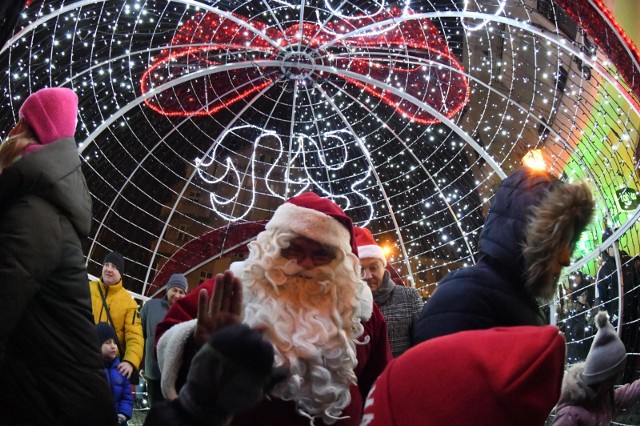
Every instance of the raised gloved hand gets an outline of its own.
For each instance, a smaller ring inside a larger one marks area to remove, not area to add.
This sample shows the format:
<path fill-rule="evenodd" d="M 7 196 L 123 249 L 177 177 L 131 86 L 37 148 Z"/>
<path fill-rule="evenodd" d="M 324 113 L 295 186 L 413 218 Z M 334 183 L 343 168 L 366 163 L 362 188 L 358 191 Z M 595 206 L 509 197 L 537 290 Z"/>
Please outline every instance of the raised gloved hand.
<path fill-rule="evenodd" d="M 272 344 L 265 339 L 260 332 L 250 328 L 244 324 L 235 324 L 223 328 L 216 332 L 194 357 L 185 384 L 179 394 L 179 402 L 195 421 L 210 424 L 224 424 L 233 414 L 247 410 L 257 404 L 272 387 L 286 377 L 286 370 L 273 367 L 274 353 Z"/>

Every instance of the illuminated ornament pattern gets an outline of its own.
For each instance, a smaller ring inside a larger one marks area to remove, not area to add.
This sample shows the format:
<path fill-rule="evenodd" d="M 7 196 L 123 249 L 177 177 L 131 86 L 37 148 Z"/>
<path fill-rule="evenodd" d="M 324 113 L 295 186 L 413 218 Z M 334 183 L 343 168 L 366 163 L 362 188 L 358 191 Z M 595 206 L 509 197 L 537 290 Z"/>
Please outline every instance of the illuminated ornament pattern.
<path fill-rule="evenodd" d="M 351 108 L 375 116 L 381 124 L 394 113 L 406 121 L 425 125 L 441 122 L 426 109 L 431 108 L 447 118 L 454 116 L 468 101 L 469 89 L 464 70 L 431 20 L 416 17 L 410 9 L 395 6 L 368 16 L 324 16 L 316 9 L 309 19 L 289 22 L 287 16 L 291 7 L 272 9 L 270 15 L 276 18 L 267 26 L 260 17 L 249 17 L 223 10 L 196 14 L 182 25 L 168 47 L 161 52 L 141 78 L 142 93 L 159 92 L 144 102 L 155 112 L 172 117 L 194 117 L 214 114 L 237 105 L 252 106 L 236 119 L 259 112 L 266 118 L 261 126 L 243 125 L 225 129 L 205 158 L 196 158 L 197 175 L 207 184 L 214 185 L 226 181 L 233 189 L 212 190 L 210 194 L 211 206 L 223 219 L 234 221 L 247 218 L 256 202 L 256 180 L 263 177 L 268 193 L 282 200 L 306 190 L 313 190 L 338 202 L 352 215 L 352 207 L 362 207 L 363 215 L 360 224 L 366 227 L 374 215 L 373 201 L 357 188 L 374 173 L 365 140 L 359 136 L 358 125 L 350 120 L 354 113 L 342 114 L 334 100 L 335 96 L 358 98 L 368 94 L 381 101 L 371 107 L 361 101 Z M 244 176 L 229 156 L 217 176 L 209 173 L 230 139 L 235 140 L 240 137 L 253 146 Z M 267 138 L 276 143 L 275 157 L 267 171 L 256 175 L 257 148 Z M 344 168 L 352 170 L 349 175 L 353 181 L 344 193 L 329 186 L 327 180 L 315 177 L 314 173 L 328 175 Z M 306 116 L 326 120 L 326 131 L 299 125 L 298 120 Z M 275 189 L 269 183 L 272 173 L 284 176 L 285 190 Z M 282 132 L 282 115 L 292 120 L 291 127 Z M 249 192 L 247 205 L 235 207 L 245 191 Z M 274 102 L 260 102 L 260 98 L 272 98 Z M 224 206 L 234 206 L 231 212 L 224 212 Z M 338 155 L 327 155 L 332 149 Z"/>
<path fill-rule="evenodd" d="M 435 25 L 428 19 L 417 19 L 412 11 L 395 6 L 370 16 L 325 18 L 317 11 L 309 16 L 314 19 L 293 23 L 276 21 L 267 26 L 260 18 L 249 18 L 226 11 L 199 13 L 182 25 L 168 48 L 157 57 L 142 78 L 141 87 L 143 93 L 171 85 L 171 87 L 146 100 L 147 107 L 163 115 L 188 117 L 214 114 L 237 103 L 246 105 L 260 97 L 272 97 L 280 113 L 295 119 L 309 114 L 324 118 L 327 100 L 338 91 L 340 96 L 358 98 L 363 91 L 381 101 L 376 107 L 359 106 L 365 114 L 375 114 L 382 123 L 388 115 L 397 114 L 406 120 L 426 125 L 441 122 L 426 109 L 388 90 L 393 80 L 401 83 L 403 93 L 449 118 L 456 114 L 468 101 L 469 89 L 463 68 L 450 51 Z M 331 173 L 348 166 L 356 172 L 350 174 L 355 183 L 346 187 L 357 205 L 364 205 L 370 210 L 360 224 L 366 227 L 374 214 L 372 201 L 357 189 L 372 172 L 365 146 L 347 117 L 343 115 L 326 131 L 310 131 L 292 123 L 295 131 L 281 136 L 278 132 L 281 126 L 270 117 L 263 125 L 265 132 L 254 136 L 253 148 L 246 178 L 242 177 L 231 159 L 227 159 L 222 174 L 209 177 L 205 168 L 211 166 L 230 135 L 235 135 L 239 128 L 226 129 L 205 159 L 195 159 L 199 177 L 208 184 L 216 184 L 226 179 L 237 184 L 231 195 L 210 192 L 211 206 L 223 219 L 234 221 L 246 218 L 256 200 L 256 147 L 265 138 L 276 139 L 277 158 L 264 176 L 268 192 L 282 200 L 306 190 L 314 190 L 339 202 L 347 211 L 351 210 L 351 199 L 313 178 L 313 171 Z M 285 177 L 286 191 L 280 193 L 268 184 L 270 173 L 287 161 L 289 171 Z M 248 205 L 227 214 L 219 208 L 236 203 L 246 189 L 250 192 Z M 325 145 L 335 141 L 341 154 L 329 165 Z M 253 107 L 268 116 L 275 104 L 263 102 Z M 349 152 L 355 150 L 366 157 L 358 163 L 349 161 Z M 284 158 L 285 139 L 291 139 L 289 159 Z M 321 167 L 310 166 L 310 156 L 321 163 Z M 281 18 L 283 13 L 277 8 L 271 15 Z M 330 102 L 329 110 L 338 108 L 335 103 Z M 171 82 L 185 80 L 175 86 Z"/>
<path fill-rule="evenodd" d="M 21 16 L 14 37 L 0 50 L 3 138 L 17 120 L 17 111 L 27 95 L 45 86 L 68 86 L 78 93 L 80 105 L 77 139 L 94 205 L 92 231 L 86 248 L 88 272 L 97 275 L 107 250 L 117 249 L 127 257 L 126 286 L 135 293 L 154 294 L 158 289 L 157 273 L 168 263 L 172 271 L 189 273 L 192 285 L 229 265 L 227 255 L 235 261 L 246 238 L 233 234 L 244 225 L 269 219 L 282 200 L 305 189 L 333 197 L 358 224 L 367 224 L 381 244 L 391 246 L 389 261 L 404 279 L 428 296 L 447 272 L 478 261 L 478 237 L 497 184 L 519 166 L 527 153 L 538 148 L 549 170 L 567 181 L 584 180 L 593 188 L 598 208 L 596 220 L 577 245 L 570 272 L 597 273 L 599 253 L 615 239 L 630 256 L 640 253 L 640 211 L 627 199 L 639 190 L 638 163 L 640 77 L 638 53 L 600 0 L 424 0 L 420 1 L 252 0 L 33 0 Z M 587 317 L 570 306 L 578 288 L 561 279 L 568 287 L 560 303 L 550 306 L 551 316 L 566 333 L 570 349 L 579 344 L 574 319 Z M 620 230 L 609 242 L 600 243 L 604 224 Z M 621 297 L 626 301 L 640 290 L 625 287 Z M 197 247 L 198 256 L 189 256 L 181 247 Z"/>
<path fill-rule="evenodd" d="M 369 223 L 374 214 L 372 202 L 357 189 L 372 173 L 369 165 L 364 161 L 350 161 L 347 141 L 352 139 L 353 135 L 347 131 L 328 131 L 322 136 L 323 149 L 320 148 L 315 140 L 303 134 L 294 135 L 291 150 L 293 154 L 288 161 L 289 173 L 284 176 L 285 191 L 281 191 L 269 182 L 278 181 L 271 175 L 279 173 L 276 171 L 283 158 L 284 144 L 278 133 L 262 131 L 254 126 L 249 125 L 234 128 L 224 133 L 204 160 L 196 158 L 196 167 L 200 178 L 209 184 L 217 184 L 231 176 L 230 180 L 237 183 L 236 190 L 231 196 L 224 197 L 212 192 L 210 196 L 211 204 L 215 212 L 232 223 L 247 216 L 255 205 L 256 191 L 250 187 L 251 200 L 242 212 L 238 212 L 234 215 L 225 214 L 219 207 L 237 202 L 241 191 L 262 178 L 269 193 L 285 202 L 287 198 L 282 193 L 294 196 L 306 191 L 314 191 L 325 197 L 329 197 L 343 206 L 345 211 L 351 211 L 351 202 L 349 197 L 328 191 L 314 176 L 314 170 L 319 169 L 329 173 L 347 168 L 352 169 L 351 175 L 354 180 L 350 186 L 350 194 L 359 197 L 362 204 L 367 206 L 369 213 L 363 226 Z M 205 170 L 214 163 L 214 159 L 222 157 L 219 153 L 223 150 L 226 139 L 239 135 L 247 129 L 253 133 L 257 130 L 259 135 L 254 141 L 248 170 L 243 177 L 230 157 L 226 159 L 224 172 L 217 178 L 208 174 Z M 277 157 L 266 173 L 256 174 L 256 157 L 263 140 L 270 140 L 276 144 L 275 149 Z M 331 161 L 324 154 L 328 144 L 334 144 Z M 303 175 L 296 173 L 297 180 L 290 179 L 291 170 L 304 170 Z"/>

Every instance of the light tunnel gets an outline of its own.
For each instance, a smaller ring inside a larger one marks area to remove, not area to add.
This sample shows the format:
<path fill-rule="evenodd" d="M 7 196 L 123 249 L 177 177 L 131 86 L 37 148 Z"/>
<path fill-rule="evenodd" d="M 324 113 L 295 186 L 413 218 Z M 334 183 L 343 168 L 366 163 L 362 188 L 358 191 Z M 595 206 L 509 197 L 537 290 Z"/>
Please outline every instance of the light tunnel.
<path fill-rule="evenodd" d="M 334 199 L 358 225 L 370 227 L 400 278 L 427 298 L 448 272 L 477 262 L 478 239 L 497 184 L 535 153 L 542 167 L 566 181 L 587 181 L 596 199 L 596 217 L 578 243 L 569 268 L 560 279 L 558 301 L 549 306 L 550 321 L 567 326 L 576 315 L 568 308 L 575 298 L 573 276 L 577 271 L 594 278 L 600 265 L 600 253 L 617 241 L 617 269 L 640 253 L 638 154 L 640 81 L 638 51 L 601 0 L 422 0 L 418 1 L 168 0 L 85 0 L 31 1 L 22 11 L 14 33 L 0 52 L 3 138 L 16 121 L 18 108 L 29 94 L 43 87 L 70 87 L 80 96 L 77 141 L 93 203 L 93 227 L 85 247 L 89 274 L 98 275 L 106 252 L 116 249 L 126 256 L 125 287 L 144 298 L 158 293 L 170 272 L 186 273 L 192 287 L 242 257 L 246 246 L 282 201 L 305 190 Z M 616 304 L 638 296 L 638 290 L 622 280 Z M 603 242 L 605 227 L 616 231 Z M 638 317 L 622 320 L 636 324 Z"/>

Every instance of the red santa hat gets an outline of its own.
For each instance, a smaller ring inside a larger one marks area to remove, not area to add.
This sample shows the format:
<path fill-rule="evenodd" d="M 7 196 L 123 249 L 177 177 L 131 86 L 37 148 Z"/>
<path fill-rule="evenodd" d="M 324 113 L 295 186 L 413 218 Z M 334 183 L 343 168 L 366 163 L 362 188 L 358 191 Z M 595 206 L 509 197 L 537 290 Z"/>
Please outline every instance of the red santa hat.
<path fill-rule="evenodd" d="M 559 398 L 564 365 L 565 341 L 555 326 L 520 326 L 461 332 L 429 340 L 416 346 L 391 362 L 377 380 L 367 399 L 362 425 L 373 426 L 391 425 L 460 426 L 480 423 L 501 426 L 542 425 Z"/>
<path fill-rule="evenodd" d="M 45 145 L 60 139 L 74 137 L 77 123 L 78 99 L 73 90 L 66 88 L 44 88 L 30 95 L 19 109 L 19 116 L 33 131 L 40 144 L 29 145 L 23 152 L 27 153 L 40 148 Z"/>
<path fill-rule="evenodd" d="M 288 229 L 295 233 L 326 245 L 342 248 L 347 252 L 351 251 L 354 255 L 358 256 L 358 249 L 355 242 L 352 221 L 337 204 L 327 198 L 323 198 L 312 192 L 306 192 L 293 197 L 276 209 L 272 218 L 266 225 L 266 230 L 281 229 Z"/>
<path fill-rule="evenodd" d="M 354 232 L 358 249 L 359 257 L 360 259 L 369 258 L 373 258 L 381 260 L 386 267 L 387 261 L 382 248 L 377 245 L 371 232 L 367 228 L 354 227 Z"/>

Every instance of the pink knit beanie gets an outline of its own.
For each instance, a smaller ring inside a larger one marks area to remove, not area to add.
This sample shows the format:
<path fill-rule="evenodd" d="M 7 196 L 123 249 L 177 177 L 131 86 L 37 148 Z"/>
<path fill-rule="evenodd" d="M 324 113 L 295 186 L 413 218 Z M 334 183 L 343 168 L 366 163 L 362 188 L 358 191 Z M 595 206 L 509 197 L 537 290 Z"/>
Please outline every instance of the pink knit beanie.
<path fill-rule="evenodd" d="M 44 88 L 30 95 L 19 109 L 19 116 L 34 132 L 40 144 L 31 145 L 23 150 L 24 154 L 34 151 L 45 145 L 60 139 L 74 136 L 77 122 L 78 100 L 77 96 L 70 88 Z"/>

